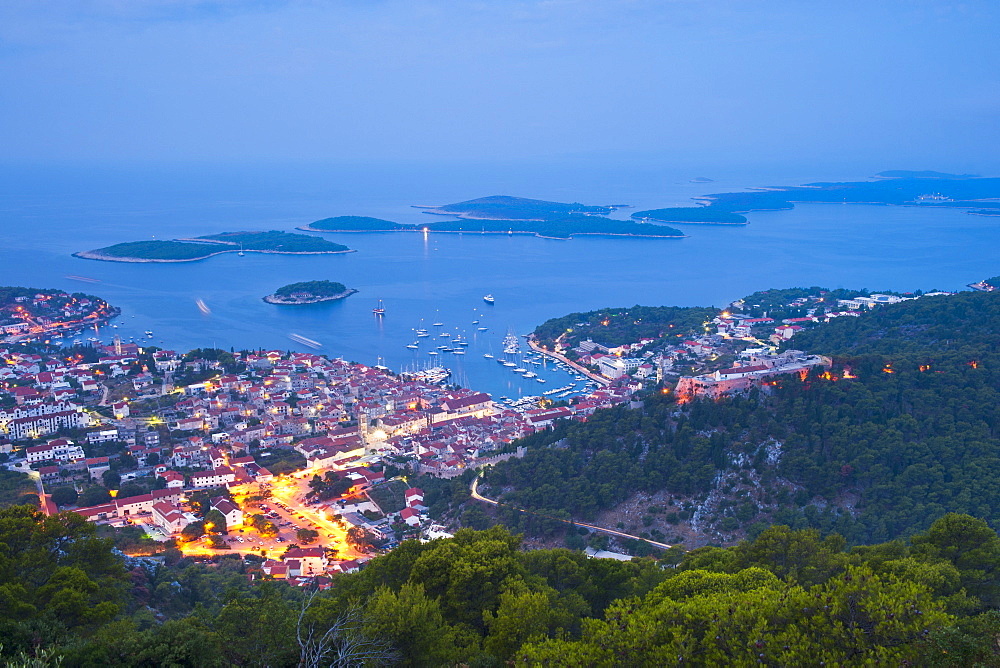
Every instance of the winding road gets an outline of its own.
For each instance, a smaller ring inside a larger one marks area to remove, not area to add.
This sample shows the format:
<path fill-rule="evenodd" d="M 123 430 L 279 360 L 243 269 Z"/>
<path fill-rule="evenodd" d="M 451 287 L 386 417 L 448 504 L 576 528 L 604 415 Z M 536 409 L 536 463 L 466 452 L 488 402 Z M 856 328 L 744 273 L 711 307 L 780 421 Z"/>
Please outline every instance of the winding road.
<path fill-rule="evenodd" d="M 567 524 L 572 524 L 605 534 L 623 538 L 633 539 L 647 542 L 649 544 L 662 549 L 671 549 L 671 545 L 655 541 L 615 530 L 579 522 L 554 517 L 530 511 L 505 504 L 495 500 L 485 497 L 478 493 L 478 483 L 482 474 L 479 474 L 473 481 L 470 487 L 470 492 L 473 499 L 495 506 L 507 506 L 524 513 L 558 521 Z"/>

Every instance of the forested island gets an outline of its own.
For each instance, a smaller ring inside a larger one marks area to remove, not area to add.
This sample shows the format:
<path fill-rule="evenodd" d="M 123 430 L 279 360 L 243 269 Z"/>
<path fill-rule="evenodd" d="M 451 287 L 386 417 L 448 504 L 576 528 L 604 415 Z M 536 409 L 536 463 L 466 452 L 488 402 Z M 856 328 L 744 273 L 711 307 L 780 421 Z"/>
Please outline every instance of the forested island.
<path fill-rule="evenodd" d="M 677 229 L 662 225 L 613 219 L 596 215 L 573 214 L 549 219 L 508 219 L 475 218 L 437 222 L 419 225 L 408 225 L 374 218 L 354 216 L 343 216 L 319 220 L 298 229 L 321 232 L 440 232 L 494 234 L 531 234 L 542 238 L 568 239 L 574 236 L 585 235 L 678 238 L 686 236 Z"/>
<path fill-rule="evenodd" d="M 263 300 L 268 303 L 280 305 L 297 305 L 310 304 L 343 299 L 357 292 L 357 289 L 349 289 L 341 283 L 324 280 L 299 282 L 283 286 L 270 295 L 265 296 Z"/>
<path fill-rule="evenodd" d="M 428 214 L 450 216 L 473 220 L 532 221 L 542 221 L 563 218 L 574 215 L 605 215 L 613 212 L 624 205 L 591 206 L 578 203 L 565 203 L 509 196 L 498 195 L 438 206 L 416 206 Z"/>
<path fill-rule="evenodd" d="M 288 254 L 326 254 L 352 252 L 348 247 L 314 236 L 272 230 L 222 233 L 187 239 L 126 242 L 95 250 L 78 252 L 72 255 L 80 258 L 120 262 L 187 262 L 200 260 L 224 253 L 242 253 L 246 252 Z"/>

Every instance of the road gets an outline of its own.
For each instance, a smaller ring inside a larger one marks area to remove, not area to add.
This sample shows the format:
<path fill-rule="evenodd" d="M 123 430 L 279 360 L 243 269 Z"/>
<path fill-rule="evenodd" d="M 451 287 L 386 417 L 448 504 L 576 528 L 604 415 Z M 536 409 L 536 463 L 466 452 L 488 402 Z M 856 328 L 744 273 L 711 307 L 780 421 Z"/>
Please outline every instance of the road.
<path fill-rule="evenodd" d="M 346 539 L 346 528 L 326 518 L 316 508 L 304 502 L 309 480 L 315 471 L 311 471 L 306 475 L 299 477 L 290 476 L 282 479 L 276 479 L 271 488 L 272 498 L 262 503 L 265 508 L 257 509 L 244 507 L 245 516 L 258 513 L 265 514 L 280 530 L 277 536 L 265 537 L 249 525 L 229 528 L 229 535 L 225 537 L 230 549 L 219 550 L 210 548 L 201 540 L 179 546 L 186 556 L 209 556 L 231 554 L 252 554 L 278 559 L 291 543 L 305 547 L 322 547 L 337 550 L 337 560 L 353 559 L 365 555 L 349 545 Z M 319 538 L 313 543 L 306 545 L 299 542 L 295 534 L 299 528 L 310 529 L 319 532 Z M 255 494 L 257 490 L 248 488 L 233 495 L 239 505 L 244 506 L 244 497 Z"/>
<path fill-rule="evenodd" d="M 609 385 L 611 381 L 603 376 L 591 372 L 584 367 L 572 361 L 560 354 L 541 348 L 533 339 L 528 339 L 527 343 L 532 350 L 538 353 L 555 359 L 567 364 L 579 373 L 605 386 Z"/>
<path fill-rule="evenodd" d="M 549 519 L 590 529 L 601 533 L 618 537 L 638 540 L 647 542 L 652 545 L 664 549 L 668 549 L 672 547 L 671 545 L 658 542 L 619 531 L 571 520 L 567 520 L 546 515 L 510 506 L 509 506 L 521 512 Z M 481 477 L 481 474 L 474 479 L 470 488 L 471 495 L 473 499 L 495 506 L 506 505 L 494 500 L 485 497 L 478 493 L 478 483 Z"/>

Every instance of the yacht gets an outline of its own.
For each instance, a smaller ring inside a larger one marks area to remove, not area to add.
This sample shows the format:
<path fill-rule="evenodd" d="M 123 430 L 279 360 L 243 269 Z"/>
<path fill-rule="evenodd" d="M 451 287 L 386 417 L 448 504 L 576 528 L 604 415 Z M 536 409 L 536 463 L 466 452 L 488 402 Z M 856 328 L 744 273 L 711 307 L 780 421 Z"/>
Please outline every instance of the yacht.
<path fill-rule="evenodd" d="M 529 371 L 525 373 L 524 372 L 524 377 L 527 378 L 536 378 L 537 376 L 538 375 L 533 372 Z"/>
<path fill-rule="evenodd" d="M 546 379 L 542 378 L 536 378 L 536 381 L 540 383 L 545 383 L 547 382 Z"/>
<path fill-rule="evenodd" d="M 483 297 L 484 302 L 488 303 L 489 304 L 493 304 L 495 303 L 495 299 L 492 294 L 488 294 Z"/>
<path fill-rule="evenodd" d="M 416 342 L 415 342 L 406 346 L 407 348 L 415 350 L 419 347 Z"/>
<path fill-rule="evenodd" d="M 378 316 L 384 315 L 385 311 L 384 305 L 382 300 L 380 299 L 377 304 L 373 309 L 373 313 Z"/>
<path fill-rule="evenodd" d="M 483 326 L 477 328 L 479 332 L 480 331 L 487 331 L 488 328 Z"/>
<path fill-rule="evenodd" d="M 513 369 L 515 373 L 517 373 L 521 374 L 526 373 L 526 369 L 519 367 L 517 367 Z"/>
<path fill-rule="evenodd" d="M 493 359 L 494 357 L 493 355 L 489 353 L 486 353 L 482 356 L 485 358 L 489 359 Z"/>
<path fill-rule="evenodd" d="M 460 349 L 455 349 L 451 352 L 456 355 L 465 355 L 466 353 L 464 350 Z"/>

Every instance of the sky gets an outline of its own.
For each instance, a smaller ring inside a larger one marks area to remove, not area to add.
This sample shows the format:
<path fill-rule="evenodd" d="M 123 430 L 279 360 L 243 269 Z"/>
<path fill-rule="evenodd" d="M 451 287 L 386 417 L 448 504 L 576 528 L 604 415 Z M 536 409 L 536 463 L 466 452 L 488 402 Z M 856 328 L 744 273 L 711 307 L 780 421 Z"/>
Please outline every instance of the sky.
<path fill-rule="evenodd" d="M 891 167 L 979 172 L 1000 171 L 1000 2 L 986 1 L 901 0 L 855 1 L 643 0 L 4 0 L 0 5 L 0 162 L 313 161 L 341 162 L 582 159 L 685 160 L 747 164 L 781 161 L 804 164 L 867 161 Z"/>

